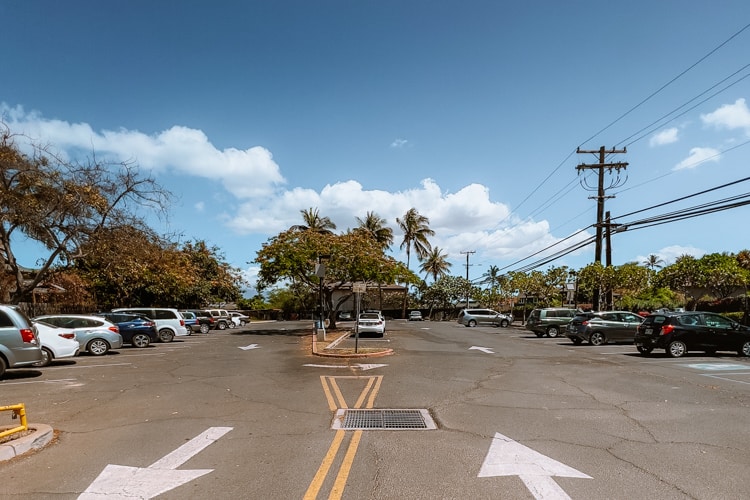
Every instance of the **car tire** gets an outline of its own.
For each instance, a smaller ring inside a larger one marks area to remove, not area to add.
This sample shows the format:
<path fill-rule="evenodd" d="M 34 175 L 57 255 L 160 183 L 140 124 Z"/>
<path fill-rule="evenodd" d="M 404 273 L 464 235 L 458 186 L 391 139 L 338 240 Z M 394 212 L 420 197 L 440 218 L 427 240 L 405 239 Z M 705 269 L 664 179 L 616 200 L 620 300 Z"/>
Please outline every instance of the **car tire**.
<path fill-rule="evenodd" d="M 579 344 L 580 346 L 583 342 L 583 340 L 577 337 L 571 339 L 573 344 L 578 346 Z"/>
<path fill-rule="evenodd" d="M 161 342 L 168 343 L 173 341 L 174 337 L 174 333 L 170 330 L 165 328 L 166 329 L 159 330 L 158 335 Z"/>
<path fill-rule="evenodd" d="M 604 334 L 600 332 L 593 332 L 589 338 L 589 342 L 591 345 L 598 346 L 606 344 L 606 338 Z"/>
<path fill-rule="evenodd" d="M 684 356 L 687 352 L 687 347 L 685 343 L 681 341 L 677 340 L 678 341 L 673 341 L 668 344 L 666 351 L 669 356 L 673 358 L 678 358 Z"/>
<path fill-rule="evenodd" d="M 5 359 L 1 356 L 0 357 L 0 378 L 2 378 L 6 372 L 7 366 Z"/>
<path fill-rule="evenodd" d="M 41 350 L 42 352 L 42 360 L 39 362 L 34 364 L 33 366 L 38 367 L 45 367 L 50 365 L 54 357 L 52 353 L 49 349 L 43 347 Z"/>
<path fill-rule="evenodd" d="M 91 355 L 96 356 L 101 356 L 105 355 L 109 351 L 110 347 L 108 343 L 103 339 L 95 338 L 88 343 L 86 349 Z"/>
<path fill-rule="evenodd" d="M 210 330 L 210 326 L 207 324 L 204 323 L 200 325 L 200 333 L 204 334 L 208 334 Z"/>
<path fill-rule="evenodd" d="M 650 354 L 653 350 L 653 347 L 637 346 L 637 349 L 641 355 L 646 355 Z"/>
<path fill-rule="evenodd" d="M 147 334 L 139 333 L 133 336 L 131 340 L 131 346 L 138 348 L 147 348 L 150 344 L 150 338 Z"/>
<path fill-rule="evenodd" d="M 240 325 L 241 327 L 245 327 L 247 323 L 245 320 L 241 320 L 240 323 Z"/>
<path fill-rule="evenodd" d="M 738 351 L 738 355 L 746 357 L 750 357 L 750 341 L 747 341 L 743 343 L 741 347 Z"/>
<path fill-rule="evenodd" d="M 509 325 L 509 321 L 507 319 L 500 321 L 500 326 L 504 328 L 508 327 Z"/>
<path fill-rule="evenodd" d="M 555 338 L 559 336 L 560 332 L 559 328 L 556 326 L 551 326 L 547 328 L 546 335 L 551 338 Z"/>
<path fill-rule="evenodd" d="M 224 322 L 219 322 L 217 326 L 218 329 L 221 330 L 225 330 L 227 328 L 227 324 Z"/>
<path fill-rule="evenodd" d="M 477 323 L 475 320 L 470 320 L 467 326 L 470 327 L 476 327 Z"/>

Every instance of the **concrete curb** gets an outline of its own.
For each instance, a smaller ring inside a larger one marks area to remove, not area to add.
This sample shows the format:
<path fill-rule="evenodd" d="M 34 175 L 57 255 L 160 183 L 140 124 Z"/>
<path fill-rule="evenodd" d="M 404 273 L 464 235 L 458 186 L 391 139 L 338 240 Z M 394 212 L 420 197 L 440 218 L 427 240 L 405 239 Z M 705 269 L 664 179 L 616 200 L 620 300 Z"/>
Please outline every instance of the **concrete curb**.
<path fill-rule="evenodd" d="M 30 451 L 42 449 L 50 443 L 54 436 L 54 431 L 50 425 L 30 423 L 28 427 L 32 432 L 25 436 L 0 444 L 0 461 L 7 461 L 24 454 Z M 10 428 L 6 426 L 5 428 L 0 428 L 2 430 Z"/>
<path fill-rule="evenodd" d="M 357 353 L 343 354 L 320 352 L 318 351 L 317 342 L 317 336 L 315 332 L 312 333 L 312 353 L 317 356 L 335 358 L 366 358 L 387 356 L 393 354 L 393 349 L 388 348 L 381 351 L 368 353 Z M 349 333 L 344 333 L 331 344 L 337 343 L 349 336 Z"/>

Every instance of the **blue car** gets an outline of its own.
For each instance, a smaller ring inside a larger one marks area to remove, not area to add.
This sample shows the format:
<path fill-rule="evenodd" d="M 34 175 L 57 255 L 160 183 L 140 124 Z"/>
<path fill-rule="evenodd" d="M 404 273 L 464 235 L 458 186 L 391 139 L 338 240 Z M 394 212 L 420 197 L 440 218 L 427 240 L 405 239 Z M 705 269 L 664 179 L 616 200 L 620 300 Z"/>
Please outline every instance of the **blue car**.
<path fill-rule="evenodd" d="M 103 318 L 117 325 L 124 344 L 129 344 L 134 347 L 145 348 L 149 346 L 151 342 L 156 342 L 159 340 L 155 322 L 145 316 L 136 314 L 107 312 L 103 313 L 96 313 L 95 315 Z"/>

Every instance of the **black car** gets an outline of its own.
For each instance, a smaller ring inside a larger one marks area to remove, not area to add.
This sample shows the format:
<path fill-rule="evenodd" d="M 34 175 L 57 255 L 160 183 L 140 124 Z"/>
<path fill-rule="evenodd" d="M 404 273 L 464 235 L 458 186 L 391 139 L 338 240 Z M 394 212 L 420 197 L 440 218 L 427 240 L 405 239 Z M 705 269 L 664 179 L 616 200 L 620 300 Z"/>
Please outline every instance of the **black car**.
<path fill-rule="evenodd" d="M 574 344 L 579 345 L 584 342 L 597 346 L 611 342 L 633 342 L 637 328 L 643 318 L 635 313 L 624 311 L 604 311 L 602 312 L 585 312 L 577 314 L 566 327 L 566 335 Z"/>
<path fill-rule="evenodd" d="M 117 312 L 105 312 L 101 313 L 96 313 L 95 316 L 102 317 L 118 326 L 120 335 L 122 336 L 123 343 L 132 345 L 133 347 L 144 348 L 149 346 L 151 342 L 157 342 L 159 339 L 156 323 L 143 315 Z"/>
<path fill-rule="evenodd" d="M 666 312 L 648 315 L 638 328 L 635 337 L 635 344 L 639 352 L 645 355 L 651 353 L 654 348 L 663 348 L 669 356 L 677 358 L 692 350 L 699 351 L 712 355 L 719 351 L 735 351 L 741 356 L 750 356 L 750 328 L 741 325 L 737 322 L 718 314 L 706 312 Z"/>

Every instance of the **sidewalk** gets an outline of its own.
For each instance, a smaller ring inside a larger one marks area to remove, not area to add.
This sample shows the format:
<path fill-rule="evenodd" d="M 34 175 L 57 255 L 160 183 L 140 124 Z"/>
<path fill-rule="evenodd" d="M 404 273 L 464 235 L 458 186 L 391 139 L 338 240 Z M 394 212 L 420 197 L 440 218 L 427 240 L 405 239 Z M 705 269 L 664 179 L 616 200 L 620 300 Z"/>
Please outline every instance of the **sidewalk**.
<path fill-rule="evenodd" d="M 28 426 L 28 431 L 21 437 L 4 442 L 0 446 L 0 462 L 10 460 L 33 450 L 38 450 L 43 448 L 49 444 L 54 437 L 54 431 L 50 425 L 30 423 Z M 0 427 L 0 431 L 12 428 L 12 426 Z"/>
<path fill-rule="evenodd" d="M 354 341 L 351 337 L 351 331 L 347 330 L 343 331 L 336 330 L 332 332 L 330 331 L 326 333 L 326 341 L 318 340 L 318 336 L 313 328 L 312 337 L 312 353 L 316 356 L 338 358 L 359 358 L 378 357 L 390 355 L 394 353 L 393 349 L 382 347 L 359 347 L 355 349 Z"/>

